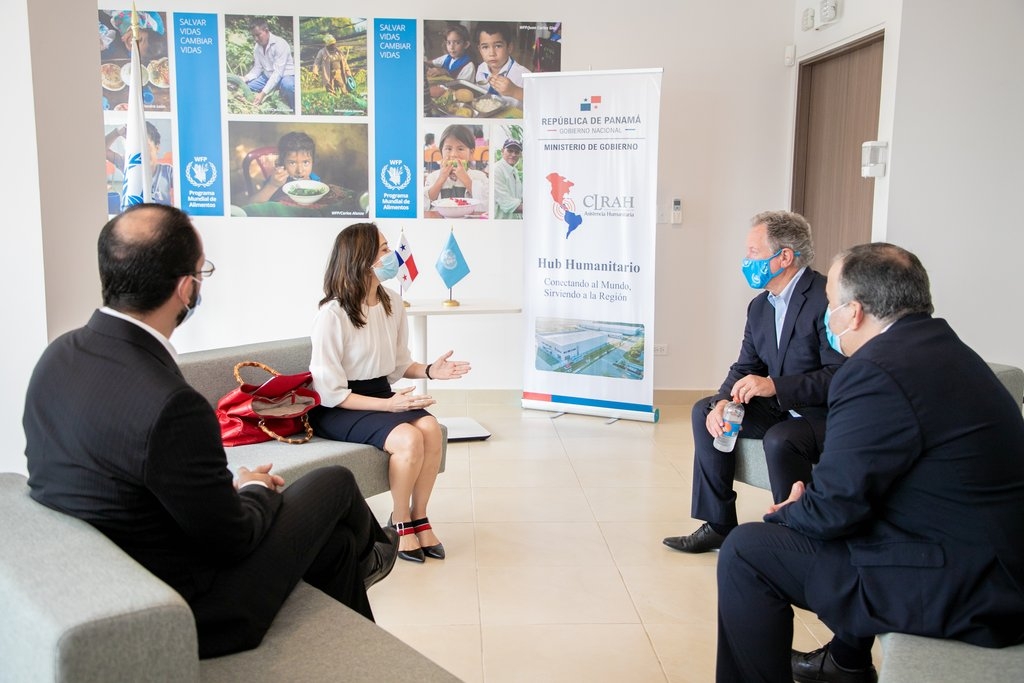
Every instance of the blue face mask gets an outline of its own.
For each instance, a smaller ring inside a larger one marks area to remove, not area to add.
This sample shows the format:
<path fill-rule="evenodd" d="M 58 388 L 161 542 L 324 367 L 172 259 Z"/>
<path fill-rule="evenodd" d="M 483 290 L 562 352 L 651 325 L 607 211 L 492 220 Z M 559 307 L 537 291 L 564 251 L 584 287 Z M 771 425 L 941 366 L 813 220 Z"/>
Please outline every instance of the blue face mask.
<path fill-rule="evenodd" d="M 841 355 L 846 356 L 846 354 L 842 351 L 840 338 L 849 331 L 849 327 L 838 335 L 832 332 L 830 325 L 830 317 L 833 310 L 837 311 L 850 304 L 848 302 L 833 309 L 827 308 L 824 317 L 824 324 L 827 340 L 832 349 Z"/>
<path fill-rule="evenodd" d="M 372 269 L 379 281 L 383 282 L 394 278 L 397 274 L 399 269 L 399 265 L 396 254 L 392 251 L 385 255 L 380 260 L 380 266 Z"/>
<path fill-rule="evenodd" d="M 770 261 L 780 255 L 783 250 L 781 249 L 771 256 L 765 259 L 744 259 L 742 263 L 742 271 L 747 282 L 750 287 L 756 289 L 762 289 L 766 287 L 769 281 L 784 271 L 782 267 L 777 271 L 771 273 L 770 265 Z M 795 255 L 800 255 L 797 251 Z"/>

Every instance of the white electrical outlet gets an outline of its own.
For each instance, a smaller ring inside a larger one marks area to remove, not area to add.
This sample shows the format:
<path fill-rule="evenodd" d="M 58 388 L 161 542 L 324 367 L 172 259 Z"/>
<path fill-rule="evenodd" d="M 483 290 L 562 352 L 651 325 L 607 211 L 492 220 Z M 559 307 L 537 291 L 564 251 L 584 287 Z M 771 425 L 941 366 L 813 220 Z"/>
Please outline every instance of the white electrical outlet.
<path fill-rule="evenodd" d="M 664 356 L 668 355 L 668 344 L 662 344 L 656 343 L 653 345 L 654 355 L 659 356 Z"/>

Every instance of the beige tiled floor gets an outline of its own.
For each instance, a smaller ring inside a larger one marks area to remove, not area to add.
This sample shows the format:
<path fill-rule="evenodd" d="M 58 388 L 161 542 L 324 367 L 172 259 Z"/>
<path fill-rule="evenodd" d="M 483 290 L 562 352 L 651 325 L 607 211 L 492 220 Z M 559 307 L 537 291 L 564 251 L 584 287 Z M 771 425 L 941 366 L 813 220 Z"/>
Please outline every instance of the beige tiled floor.
<path fill-rule="evenodd" d="M 448 559 L 417 564 L 399 561 L 392 575 L 369 591 L 377 623 L 467 682 L 558 681 L 704 682 L 713 680 L 716 639 L 716 553 L 690 556 L 664 548 L 661 538 L 690 532 L 699 524 L 689 517 L 692 453 L 689 404 L 696 396 L 672 396 L 680 405 L 659 406 L 662 418 L 655 424 L 568 414 L 554 418 L 551 413 L 522 410 L 514 392 L 435 391 L 437 416 L 472 416 L 493 432 L 490 440 L 449 443 L 446 471 L 440 475 L 430 506 L 429 517 L 446 548 Z M 831 637 L 827 629 L 811 613 L 797 611 L 794 645 L 799 650 L 815 649 Z M 771 501 L 768 492 L 738 484 L 740 520 L 757 520 Z M 392 503 L 385 493 L 369 500 L 378 519 L 386 520 Z"/>

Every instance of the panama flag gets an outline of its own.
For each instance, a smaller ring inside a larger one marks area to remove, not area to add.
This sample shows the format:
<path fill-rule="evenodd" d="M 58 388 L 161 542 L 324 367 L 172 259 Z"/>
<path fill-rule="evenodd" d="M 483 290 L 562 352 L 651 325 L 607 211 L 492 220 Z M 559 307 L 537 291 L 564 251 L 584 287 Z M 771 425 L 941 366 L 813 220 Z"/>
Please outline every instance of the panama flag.
<path fill-rule="evenodd" d="M 132 205 L 151 201 L 151 189 L 152 185 L 146 125 L 144 114 L 142 72 L 140 64 L 137 35 L 138 27 L 138 19 L 133 3 L 132 18 L 132 25 L 133 36 L 131 54 L 131 70 L 128 88 L 128 118 L 126 124 L 124 167 L 123 171 L 124 179 L 120 196 L 120 208 L 122 212 Z"/>
<path fill-rule="evenodd" d="M 447 287 L 451 289 L 462 279 L 469 274 L 470 270 L 456 240 L 452 231 L 436 262 L 436 269 Z"/>
<path fill-rule="evenodd" d="M 411 249 L 407 241 L 403 230 L 396 254 L 399 264 L 398 278 L 402 293 L 406 292 L 410 287 L 417 276 L 418 272 Z"/>

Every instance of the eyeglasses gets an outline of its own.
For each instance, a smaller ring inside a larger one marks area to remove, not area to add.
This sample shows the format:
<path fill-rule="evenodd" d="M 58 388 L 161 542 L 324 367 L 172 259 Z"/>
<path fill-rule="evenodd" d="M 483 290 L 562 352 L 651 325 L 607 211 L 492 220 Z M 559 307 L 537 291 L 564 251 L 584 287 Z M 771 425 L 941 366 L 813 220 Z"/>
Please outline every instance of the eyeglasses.
<path fill-rule="evenodd" d="M 194 275 L 199 275 L 203 278 L 209 278 L 215 271 L 215 266 L 212 261 L 204 260 L 202 267 L 197 271 L 191 274 Z"/>

